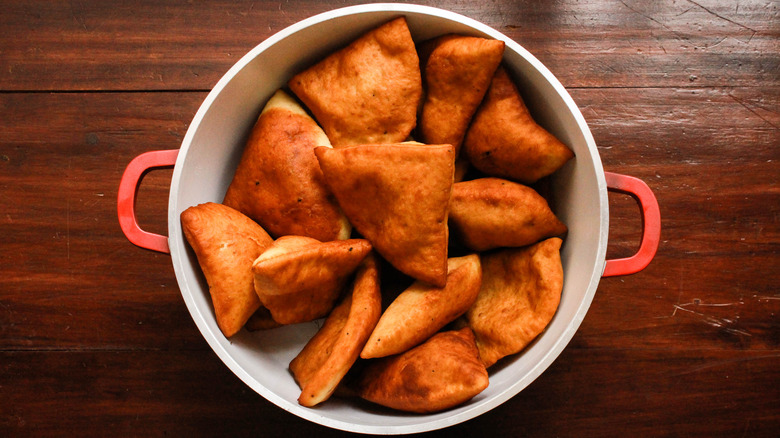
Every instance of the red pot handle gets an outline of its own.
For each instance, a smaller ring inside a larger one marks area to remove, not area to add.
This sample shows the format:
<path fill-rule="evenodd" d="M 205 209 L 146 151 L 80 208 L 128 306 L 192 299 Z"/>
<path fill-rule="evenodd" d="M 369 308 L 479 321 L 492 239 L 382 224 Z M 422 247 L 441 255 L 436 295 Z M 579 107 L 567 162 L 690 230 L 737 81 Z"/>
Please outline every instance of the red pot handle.
<path fill-rule="evenodd" d="M 604 172 L 608 189 L 630 195 L 638 201 L 641 207 L 642 231 L 642 237 L 639 249 L 635 255 L 626 258 L 607 260 L 602 277 L 628 275 L 641 271 L 647 266 L 656 254 L 660 241 L 661 223 L 659 206 L 655 196 L 647 184 L 638 178 L 609 172 Z"/>
<path fill-rule="evenodd" d="M 174 166 L 179 150 L 161 150 L 143 153 L 132 160 L 125 170 L 119 185 L 117 205 L 118 217 L 121 229 L 130 242 L 140 247 L 164 253 L 170 253 L 167 237 L 142 230 L 138 225 L 135 214 L 135 204 L 140 180 L 145 173 L 153 168 Z"/>

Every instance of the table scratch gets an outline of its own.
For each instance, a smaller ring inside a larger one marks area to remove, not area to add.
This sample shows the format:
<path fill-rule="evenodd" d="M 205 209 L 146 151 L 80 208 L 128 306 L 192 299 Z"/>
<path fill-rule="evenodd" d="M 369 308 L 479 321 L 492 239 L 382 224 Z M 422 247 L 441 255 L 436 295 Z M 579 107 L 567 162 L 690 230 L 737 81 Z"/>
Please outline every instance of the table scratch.
<path fill-rule="evenodd" d="M 734 324 L 735 320 L 726 318 L 720 318 L 708 315 L 688 309 L 685 306 L 691 305 L 696 303 L 686 303 L 681 305 L 677 304 L 673 305 L 674 309 L 671 315 L 673 317 L 676 315 L 678 310 L 697 316 L 701 322 L 702 322 L 713 327 L 721 329 L 730 334 L 748 336 L 752 336 L 752 334 L 747 331 L 730 327 L 730 325 Z M 740 303 L 725 303 L 723 304 L 713 304 L 710 306 L 728 306 Z M 697 304 L 704 306 L 705 304 Z"/>
<path fill-rule="evenodd" d="M 741 362 L 745 362 L 757 360 L 780 358 L 780 354 L 771 354 L 752 357 L 741 357 L 737 358 L 713 361 L 687 370 L 672 374 L 671 374 L 672 377 L 681 376 L 724 365 L 728 365 Z"/>

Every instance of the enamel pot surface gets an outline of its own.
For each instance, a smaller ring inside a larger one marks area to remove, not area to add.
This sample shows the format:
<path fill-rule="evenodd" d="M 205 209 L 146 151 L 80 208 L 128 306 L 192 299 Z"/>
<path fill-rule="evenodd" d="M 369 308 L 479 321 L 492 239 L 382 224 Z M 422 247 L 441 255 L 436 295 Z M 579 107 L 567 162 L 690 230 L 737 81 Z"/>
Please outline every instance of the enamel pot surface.
<path fill-rule="evenodd" d="M 655 255 L 660 235 L 660 215 L 654 195 L 643 181 L 627 176 L 604 172 L 593 137 L 580 111 L 558 80 L 528 51 L 498 31 L 469 18 L 445 10 L 408 4 L 369 4 L 330 11 L 296 23 L 258 45 L 231 68 L 214 87 L 197 112 L 179 150 L 152 151 L 138 156 L 128 165 L 119 187 L 118 210 L 121 228 L 131 242 L 147 249 L 170 253 L 181 294 L 201 334 L 226 366 L 252 389 L 281 408 L 310 421 L 341 430 L 377 434 L 405 434 L 439 429 L 479 416 L 516 395 L 547 368 L 571 340 L 585 316 L 602 276 L 626 275 L 641 271 Z M 221 202 L 238 163 L 246 139 L 264 104 L 292 75 L 374 27 L 402 15 L 406 17 L 414 40 L 421 41 L 450 32 L 499 39 L 507 43 L 503 60 L 536 120 L 571 148 L 577 156 L 551 177 L 555 196 L 551 206 L 569 229 L 561 253 L 564 275 L 564 285 L 559 308 L 546 330 L 524 351 L 490 368 L 490 387 L 465 404 L 443 412 L 425 415 L 401 413 L 333 397 L 314 409 L 302 407 L 296 401 L 301 392 L 288 370 L 288 365 L 319 327 L 318 322 L 306 323 L 251 333 L 244 331 L 227 340 L 216 325 L 207 285 L 194 255 L 184 237 L 179 217 L 183 209 L 206 202 Z M 644 232 L 638 254 L 626 259 L 605 260 L 609 225 L 607 188 L 632 195 L 640 204 Z M 134 213 L 135 193 L 142 175 L 151 168 L 174 165 L 168 208 L 168 237 L 152 234 L 139 229 Z"/>

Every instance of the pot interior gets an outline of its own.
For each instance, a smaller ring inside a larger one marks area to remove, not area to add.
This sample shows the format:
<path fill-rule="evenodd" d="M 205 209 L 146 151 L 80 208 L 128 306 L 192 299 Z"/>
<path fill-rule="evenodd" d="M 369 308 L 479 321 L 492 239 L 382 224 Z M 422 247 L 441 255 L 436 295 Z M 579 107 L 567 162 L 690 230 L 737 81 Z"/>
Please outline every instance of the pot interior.
<path fill-rule="evenodd" d="M 206 340 L 225 364 L 251 388 L 282 408 L 311 421 L 339 429 L 371 433 L 409 433 L 438 429 L 470 419 L 498 405 L 519 392 L 547 368 L 571 339 L 585 315 L 603 270 L 608 224 L 606 189 L 602 167 L 594 141 L 581 114 L 568 94 L 548 70 L 523 48 L 500 33 L 473 20 L 439 9 L 403 4 L 373 4 L 335 10 L 300 22 L 266 40 L 241 59 L 218 83 L 198 111 L 183 142 L 172 180 L 169 207 L 169 242 L 175 271 L 182 295 L 195 322 Z M 450 32 L 501 39 L 507 42 L 504 61 L 537 121 L 573 149 L 577 157 L 554 175 L 552 185 L 555 195 L 552 208 L 569 228 L 562 250 L 564 286 L 559 309 L 545 332 L 523 352 L 492 367 L 489 388 L 464 405 L 444 412 L 428 415 L 404 414 L 357 401 L 332 398 L 315 409 L 300 407 L 297 402 L 300 391 L 288 370 L 288 364 L 320 326 L 319 321 L 252 333 L 243 331 L 229 340 L 222 335 L 215 321 L 206 282 L 181 230 L 180 213 L 188 207 L 206 202 L 221 202 L 231 180 L 250 130 L 267 99 L 294 74 L 368 30 L 400 15 L 406 16 L 413 37 L 417 42 Z"/>

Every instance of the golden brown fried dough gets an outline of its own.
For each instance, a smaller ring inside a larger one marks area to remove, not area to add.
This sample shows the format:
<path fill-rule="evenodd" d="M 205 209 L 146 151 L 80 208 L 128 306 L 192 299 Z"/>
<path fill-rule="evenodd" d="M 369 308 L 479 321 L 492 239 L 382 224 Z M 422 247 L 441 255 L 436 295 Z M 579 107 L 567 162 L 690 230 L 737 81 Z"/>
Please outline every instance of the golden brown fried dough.
<path fill-rule="evenodd" d="M 489 384 L 487 371 L 479 359 L 472 332 L 468 327 L 460 330 L 443 332 L 435 335 L 426 342 L 402 354 L 379 359 L 368 364 L 357 383 L 358 393 L 362 398 L 381 405 L 400 410 L 419 413 L 431 413 L 457 406 L 469 400 L 484 390 Z"/>
<path fill-rule="evenodd" d="M 520 247 L 535 243 L 545 238 L 561 235 L 568 229 L 555 215 L 549 207 L 545 199 L 532 188 L 507 180 L 496 178 L 482 178 L 454 184 L 449 218 L 453 233 L 469 248 L 476 251 L 483 251 L 500 247 Z"/>
<path fill-rule="evenodd" d="M 534 121 L 510 77 L 503 67 L 497 70 L 485 99 L 475 115 L 464 142 L 464 152 L 473 166 L 489 175 L 502 177 L 529 184 L 555 172 L 575 155 L 570 149 Z"/>
<path fill-rule="evenodd" d="M 261 305 L 259 309 L 249 317 L 244 327 L 249 331 L 254 331 L 267 330 L 283 326 L 277 322 L 274 321 L 268 309 Z"/>
<path fill-rule="evenodd" d="M 268 102 L 257 120 L 225 197 L 223 203 L 244 213 L 259 223 L 273 236 L 296 235 L 306 236 L 325 241 L 349 238 L 351 227 L 324 183 L 321 171 L 313 151 L 315 146 L 331 146 L 323 131 L 298 103 L 280 89 Z"/>
<path fill-rule="evenodd" d="M 404 352 L 423 342 L 447 324 L 466 312 L 474 302 L 480 289 L 481 279 L 480 259 L 476 253 L 467 256 L 448 259 L 448 274 L 446 286 L 441 288 L 417 281 L 401 293 L 390 305 L 382 315 L 361 353 L 361 357 L 365 359 L 383 357 Z"/>
<path fill-rule="evenodd" d="M 329 398 L 341 380 L 347 373 L 358 357 L 359 353 L 377 322 L 381 313 L 381 298 L 379 286 L 379 274 L 374 256 L 368 255 L 358 269 L 351 293 L 332 311 L 321 328 L 298 355 L 290 362 L 290 369 L 302 390 L 298 400 L 301 405 L 309 407 L 314 406 Z"/>
<path fill-rule="evenodd" d="M 416 125 L 416 114 L 422 93 L 422 86 L 418 56 L 405 19 L 401 16 L 365 34 L 343 49 L 332 54 L 317 64 L 294 76 L 288 83 L 290 88 L 312 112 L 327 134 L 334 146 L 352 145 L 366 143 L 393 143 L 405 140 Z"/>
<path fill-rule="evenodd" d="M 424 78 L 426 90 L 420 121 L 420 132 L 423 142 L 434 144 L 452 144 L 456 149 L 456 156 L 460 149 L 470 121 L 487 91 L 492 77 L 502 58 L 505 44 L 503 41 L 476 37 L 456 35 L 446 35 L 427 43 L 433 46 L 424 68 Z"/>
<path fill-rule="evenodd" d="M 366 145 L 338 148 L 316 148 L 315 152 L 319 160 L 327 184 L 335 195 L 341 207 L 353 225 L 389 263 L 402 272 L 416 279 L 440 286 L 445 285 L 447 272 L 448 229 L 447 219 L 454 172 L 454 151 L 451 145 L 422 145 L 408 144 Z"/>
<path fill-rule="evenodd" d="M 363 239 L 353 239 L 325 242 L 302 236 L 283 236 L 275 241 L 268 249 L 255 260 L 252 266 L 254 277 L 254 288 L 262 303 L 270 312 L 274 320 L 282 324 L 290 324 L 310 321 L 327 315 L 332 309 L 348 277 L 372 249 L 370 243 Z"/>
<path fill-rule="evenodd" d="M 465 177 L 469 170 L 470 165 L 466 159 L 462 157 L 458 157 L 455 162 L 455 170 L 454 181 L 455 183 L 463 181 Z"/>
<path fill-rule="evenodd" d="M 475 302 L 465 315 L 469 326 L 474 331 L 482 362 L 489 367 L 501 358 L 521 351 L 544 330 L 557 310 L 560 300 L 563 282 L 563 272 L 560 257 L 561 238 L 551 238 L 531 246 L 518 249 L 505 249 L 482 255 L 483 280 L 481 289 Z"/>
<path fill-rule="evenodd" d="M 191 207 L 181 213 L 182 229 L 187 240 L 193 249 L 208 284 L 218 326 L 226 337 L 232 336 L 240 330 L 251 316 L 262 305 L 254 291 L 251 267 L 254 260 L 268 247 L 272 244 L 272 238 L 264 231 L 262 227 L 241 213 L 229 207 L 214 203 L 207 203 Z"/>

